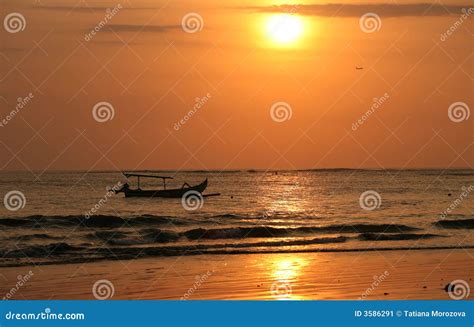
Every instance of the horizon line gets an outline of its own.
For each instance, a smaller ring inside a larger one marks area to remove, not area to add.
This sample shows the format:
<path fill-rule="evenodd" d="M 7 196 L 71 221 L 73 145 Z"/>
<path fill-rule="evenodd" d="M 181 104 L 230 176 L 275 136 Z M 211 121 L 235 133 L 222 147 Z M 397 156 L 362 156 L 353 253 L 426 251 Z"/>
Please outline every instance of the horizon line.
<path fill-rule="evenodd" d="M 134 172 L 177 172 L 175 173 L 184 172 L 291 172 L 314 171 L 334 171 L 338 170 L 359 171 L 388 171 L 392 170 L 405 171 L 413 171 L 417 170 L 421 171 L 432 170 L 444 170 L 448 171 L 455 170 L 474 170 L 474 167 L 414 167 L 408 168 L 400 167 L 378 168 L 370 167 L 372 168 L 360 168 L 338 167 L 333 168 L 307 168 L 285 169 L 267 169 L 261 168 L 221 169 L 181 169 L 179 170 L 167 168 L 161 169 L 123 169 L 119 170 L 105 169 L 92 170 L 88 171 L 85 169 L 55 169 L 43 171 L 41 170 L 1 170 L 0 173 L 46 173 L 69 172 L 101 173 L 111 173 Z"/>

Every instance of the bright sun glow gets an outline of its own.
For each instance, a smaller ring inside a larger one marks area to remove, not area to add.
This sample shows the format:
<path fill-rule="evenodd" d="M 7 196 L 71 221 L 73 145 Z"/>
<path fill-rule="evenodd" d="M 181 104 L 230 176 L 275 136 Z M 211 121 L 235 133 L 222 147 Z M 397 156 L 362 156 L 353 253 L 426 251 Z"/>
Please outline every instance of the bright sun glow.
<path fill-rule="evenodd" d="M 266 25 L 266 29 L 268 37 L 275 43 L 282 45 L 286 45 L 291 44 L 297 41 L 300 37 L 303 31 L 303 25 L 302 20 L 298 16 L 287 14 L 278 14 L 276 15 L 272 15 L 268 20 Z"/>

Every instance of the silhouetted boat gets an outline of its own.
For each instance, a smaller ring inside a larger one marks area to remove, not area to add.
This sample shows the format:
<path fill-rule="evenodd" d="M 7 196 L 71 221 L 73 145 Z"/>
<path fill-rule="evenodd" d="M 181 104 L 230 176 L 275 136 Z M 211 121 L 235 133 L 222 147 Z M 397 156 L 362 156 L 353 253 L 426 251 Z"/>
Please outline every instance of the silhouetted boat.
<path fill-rule="evenodd" d="M 152 175 L 135 173 L 122 173 L 126 178 L 133 177 L 137 177 L 137 189 L 131 189 L 129 184 L 125 183 L 121 189 L 114 192 L 117 193 L 124 193 L 126 197 L 148 197 L 171 198 L 180 198 L 187 192 L 192 191 L 200 193 L 204 192 L 207 186 L 208 182 L 207 178 L 201 183 L 197 185 L 191 186 L 185 182 L 182 187 L 177 189 L 166 189 L 166 180 L 174 177 Z M 151 178 L 157 178 L 163 180 L 163 190 L 142 190 L 140 187 L 140 177 Z"/>

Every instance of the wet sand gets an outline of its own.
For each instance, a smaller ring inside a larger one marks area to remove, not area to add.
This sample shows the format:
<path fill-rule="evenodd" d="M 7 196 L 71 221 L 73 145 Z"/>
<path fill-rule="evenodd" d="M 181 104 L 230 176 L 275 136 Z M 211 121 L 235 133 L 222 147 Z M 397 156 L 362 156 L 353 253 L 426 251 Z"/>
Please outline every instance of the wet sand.
<path fill-rule="evenodd" d="M 187 256 L 119 261 L 104 261 L 91 263 L 29 267 L 0 268 L 0 293 L 3 297 L 8 293 L 10 299 L 94 299 L 94 283 L 96 297 L 119 299 L 187 299 L 191 300 L 210 299 L 363 299 L 451 299 L 444 289 L 445 285 L 454 280 L 463 280 L 474 286 L 474 249 L 443 250 L 395 251 L 352 253 L 307 253 Z M 17 286 L 21 278 L 23 285 Z M 30 277 L 25 277 L 31 270 Z M 472 293 L 468 298 L 473 299 Z"/>

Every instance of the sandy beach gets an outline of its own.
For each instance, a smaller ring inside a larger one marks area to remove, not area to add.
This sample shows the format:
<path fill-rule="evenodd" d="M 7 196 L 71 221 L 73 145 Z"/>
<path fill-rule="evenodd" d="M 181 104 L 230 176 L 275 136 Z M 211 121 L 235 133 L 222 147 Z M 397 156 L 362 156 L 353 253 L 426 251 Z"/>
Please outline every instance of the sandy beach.
<path fill-rule="evenodd" d="M 238 300 L 245 299 L 294 299 L 298 300 L 327 299 L 451 299 L 444 289 L 445 285 L 454 280 L 463 280 L 472 285 L 474 250 L 453 250 L 377 251 L 370 252 L 266 254 L 197 256 L 144 259 L 129 261 L 103 261 L 94 263 L 5 268 L 0 269 L 0 294 L 10 294 L 10 299 L 94 299 L 93 287 L 96 283 L 95 296 L 114 299 L 187 299 L 191 300 L 214 299 Z M 18 288 L 17 282 L 29 273 L 30 277 Z"/>

